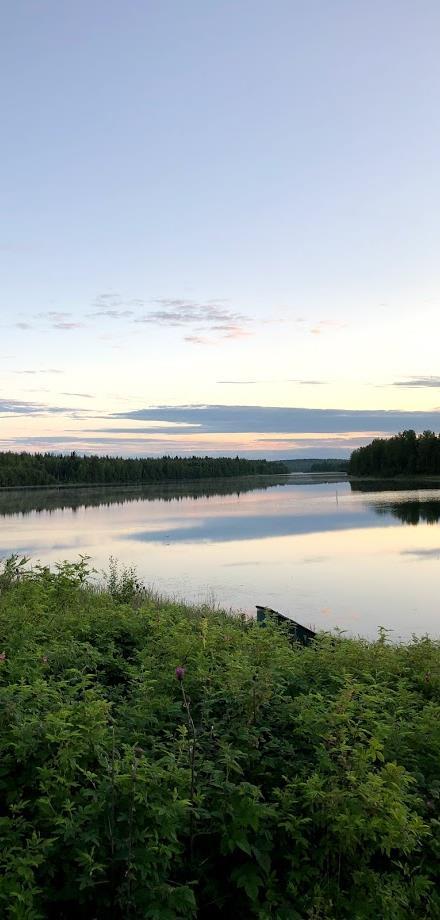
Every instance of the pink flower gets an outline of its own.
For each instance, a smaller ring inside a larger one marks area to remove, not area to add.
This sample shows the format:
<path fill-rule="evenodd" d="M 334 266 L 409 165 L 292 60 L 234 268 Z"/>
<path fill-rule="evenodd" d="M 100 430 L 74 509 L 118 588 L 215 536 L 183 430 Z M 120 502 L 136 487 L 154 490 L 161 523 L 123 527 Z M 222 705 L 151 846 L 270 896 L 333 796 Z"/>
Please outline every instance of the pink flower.
<path fill-rule="evenodd" d="M 186 671 L 187 670 L 183 667 L 179 666 L 175 668 L 175 675 L 178 681 L 182 681 L 185 675 Z"/>
<path fill-rule="evenodd" d="M 2 662 L 6 660 L 6 652 L 4 651 L 0 653 L 0 661 Z"/>

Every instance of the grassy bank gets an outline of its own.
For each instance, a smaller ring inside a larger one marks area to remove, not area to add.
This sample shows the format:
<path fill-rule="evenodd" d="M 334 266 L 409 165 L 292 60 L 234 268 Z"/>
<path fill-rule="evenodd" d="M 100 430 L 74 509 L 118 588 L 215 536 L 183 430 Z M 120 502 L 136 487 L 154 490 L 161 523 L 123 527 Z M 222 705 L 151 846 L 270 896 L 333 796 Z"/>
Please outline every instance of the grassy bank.
<path fill-rule="evenodd" d="M 323 636 L 310 648 L 291 646 L 282 630 L 209 609 L 195 609 L 158 600 L 144 591 L 133 573 L 112 571 L 104 588 L 90 586 L 85 561 L 55 570 L 20 566 L 15 559 L 0 571 L 0 914 L 9 918 L 155 918 L 159 920 L 199 917 L 359 920 L 439 917 L 440 673 L 440 644 L 426 639 L 404 646 L 389 645 L 384 634 L 374 643 Z"/>

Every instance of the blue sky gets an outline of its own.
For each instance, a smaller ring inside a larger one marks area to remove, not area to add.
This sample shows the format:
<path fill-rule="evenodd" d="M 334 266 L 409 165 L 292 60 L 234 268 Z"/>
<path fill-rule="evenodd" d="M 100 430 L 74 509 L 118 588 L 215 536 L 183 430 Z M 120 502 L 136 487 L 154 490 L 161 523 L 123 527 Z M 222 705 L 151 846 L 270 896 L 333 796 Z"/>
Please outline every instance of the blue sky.
<path fill-rule="evenodd" d="M 3 11 L 1 46 L 2 169 L 1 186 L 4 218 L 0 238 L 0 447 L 98 450 L 113 453 L 207 452 L 289 456 L 344 454 L 376 433 L 389 433 L 405 425 L 436 428 L 439 392 L 440 268 L 438 257 L 440 214 L 439 3 L 288 0 L 163 0 L 151 2 L 16 0 Z M 185 420 L 188 406 L 208 406 L 196 428 Z M 336 411 L 347 410 L 343 429 Z M 253 406 L 267 409 L 257 420 Z"/>

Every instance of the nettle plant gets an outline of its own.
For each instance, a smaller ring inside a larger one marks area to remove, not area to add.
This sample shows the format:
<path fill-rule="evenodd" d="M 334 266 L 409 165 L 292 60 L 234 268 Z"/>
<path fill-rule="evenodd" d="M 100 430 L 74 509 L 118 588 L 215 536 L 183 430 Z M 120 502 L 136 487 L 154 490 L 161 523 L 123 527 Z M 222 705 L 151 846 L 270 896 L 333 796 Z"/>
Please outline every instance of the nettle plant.
<path fill-rule="evenodd" d="M 376 643 L 322 635 L 308 648 L 294 645 L 280 626 L 268 621 L 264 629 L 242 616 L 160 600 L 145 589 L 131 569 L 125 572 L 114 563 L 100 588 L 85 557 L 50 569 L 13 556 L 0 569 L 0 912 L 5 917 L 55 920 L 139 918 L 246 917 L 326 920 L 440 918 L 439 874 L 440 856 L 440 644 L 425 638 L 406 645 L 392 645 L 383 630 Z"/>

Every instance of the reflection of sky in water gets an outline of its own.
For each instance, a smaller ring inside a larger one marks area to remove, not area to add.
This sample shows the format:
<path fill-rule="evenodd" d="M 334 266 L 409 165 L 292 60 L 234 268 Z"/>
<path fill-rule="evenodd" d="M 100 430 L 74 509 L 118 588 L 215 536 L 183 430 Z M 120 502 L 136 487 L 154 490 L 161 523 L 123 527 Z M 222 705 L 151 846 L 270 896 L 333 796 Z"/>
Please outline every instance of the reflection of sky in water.
<path fill-rule="evenodd" d="M 323 513 L 319 515 L 293 514 L 266 514 L 262 515 L 250 514 L 239 516 L 233 514 L 207 518 L 201 516 L 189 526 L 181 522 L 173 522 L 173 526 L 163 531 L 146 530 L 129 534 L 129 539 L 150 542 L 183 542 L 192 543 L 201 541 L 220 542 L 235 540 L 256 540 L 267 537 L 273 537 L 365 527 L 378 526 L 373 513 L 354 512 L 350 509 L 336 514 Z"/>
<path fill-rule="evenodd" d="M 440 556 L 440 490 L 421 490 L 352 492 L 348 482 L 316 485 L 290 484 L 236 494 L 204 495 L 197 490 L 197 501 L 188 495 L 173 499 L 168 489 L 166 502 L 153 495 L 106 504 L 56 510 L 52 492 L 50 510 L 44 511 L 44 492 L 25 499 L 35 503 L 40 510 L 13 514 L 14 502 L 9 494 L 7 512 L 0 502 L 0 556 L 19 551 L 47 562 L 89 553 L 96 568 L 106 568 L 110 554 L 127 564 L 135 565 L 145 581 L 160 591 L 197 600 L 213 599 L 224 606 L 252 610 L 255 604 L 267 604 L 319 629 L 337 627 L 372 636 L 380 624 L 393 629 L 396 636 L 427 632 L 439 636 L 438 591 Z"/>

